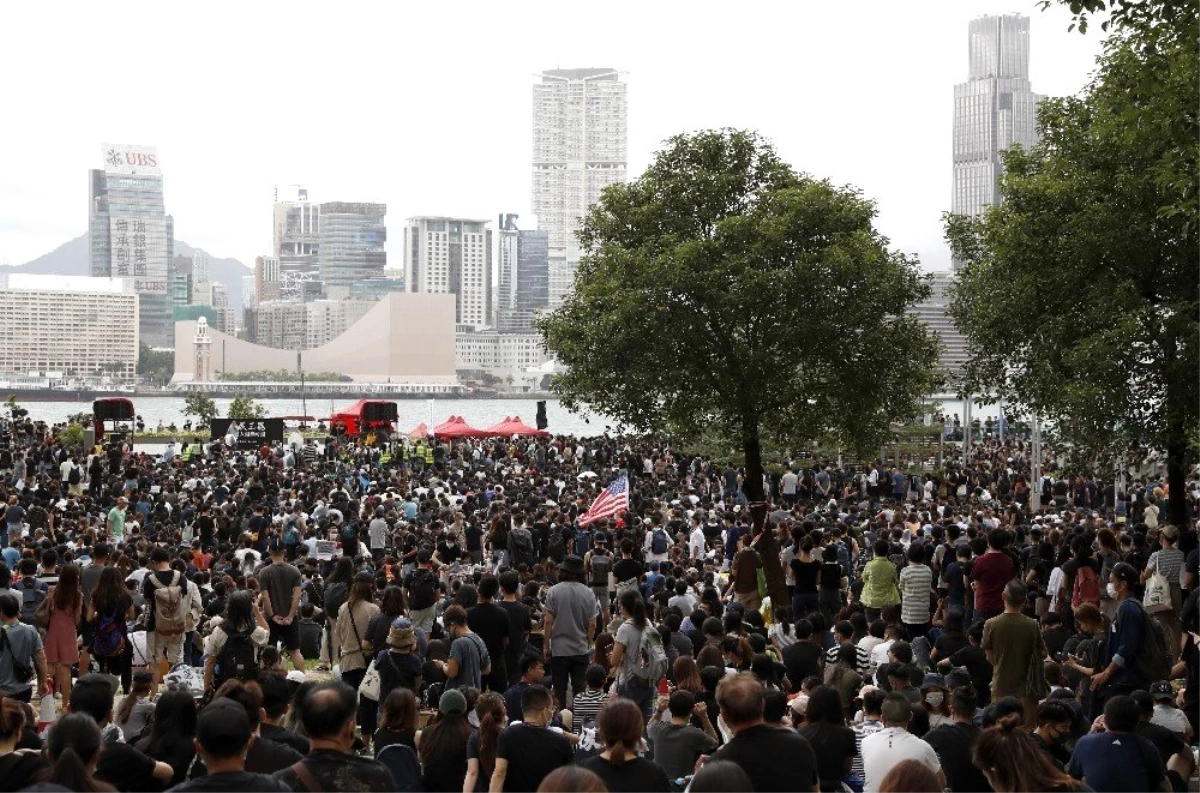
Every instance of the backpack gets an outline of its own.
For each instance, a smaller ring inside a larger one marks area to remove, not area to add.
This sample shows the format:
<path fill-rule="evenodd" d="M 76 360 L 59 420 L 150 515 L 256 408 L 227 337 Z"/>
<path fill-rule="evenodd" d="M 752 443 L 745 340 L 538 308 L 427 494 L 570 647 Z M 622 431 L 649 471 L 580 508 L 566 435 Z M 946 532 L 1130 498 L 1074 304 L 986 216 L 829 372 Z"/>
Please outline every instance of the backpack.
<path fill-rule="evenodd" d="M 653 688 L 666 674 L 668 666 L 668 659 L 658 630 L 651 624 L 647 624 L 646 628 L 642 630 L 638 652 L 636 660 L 632 667 L 631 672 L 634 676 L 642 680 Z"/>
<path fill-rule="evenodd" d="M 185 632 L 187 609 L 184 604 L 185 590 L 181 585 L 181 573 L 175 571 L 170 584 L 165 585 L 160 582 L 156 574 L 152 574 L 148 577 L 151 582 L 154 598 L 155 632 L 165 636 L 180 635 Z"/>
<path fill-rule="evenodd" d="M 257 679 L 258 671 L 258 651 L 251 638 L 252 632 L 241 631 L 227 634 L 227 639 L 217 659 L 214 672 L 214 689 L 219 687 L 225 681 L 234 678 L 245 681 Z"/>
<path fill-rule="evenodd" d="M 433 606 L 437 600 L 437 590 L 436 579 L 432 571 L 420 567 L 413 574 L 409 590 L 410 608 L 414 610 L 422 610 Z"/>
<path fill-rule="evenodd" d="M 532 534 L 528 529 L 518 528 L 509 533 L 508 542 L 511 564 L 514 568 L 521 564 L 528 564 L 532 559 L 533 553 Z"/>
<path fill-rule="evenodd" d="M 299 535 L 296 522 L 292 520 L 290 520 L 285 529 L 283 538 L 285 545 L 294 546 L 299 544 Z"/>
<path fill-rule="evenodd" d="M 592 586 L 602 586 L 607 587 L 608 583 L 608 577 L 613 565 L 613 558 L 611 554 L 607 553 L 599 554 L 593 551 L 590 561 L 591 573 L 590 582 Z"/>
<path fill-rule="evenodd" d="M 357 533 L 355 529 L 352 525 L 348 524 L 341 529 L 341 537 L 343 541 L 352 541 L 357 539 Z"/>
<path fill-rule="evenodd" d="M 655 555 L 661 555 L 666 553 L 668 548 L 668 539 L 665 531 L 661 528 L 655 528 L 652 534 L 651 543 L 651 553 Z"/>
<path fill-rule="evenodd" d="M 77 485 L 80 483 L 82 478 L 80 469 L 78 465 L 73 465 L 68 475 L 68 481 L 70 485 Z"/>
<path fill-rule="evenodd" d="M 105 615 L 98 618 L 92 644 L 92 651 L 96 656 L 107 658 L 119 657 L 124 653 L 126 642 L 122 629 L 123 615 L 115 611 L 112 615 Z"/>
<path fill-rule="evenodd" d="M 22 579 L 18 586 L 13 587 L 22 591 L 22 601 L 20 621 L 24 623 L 32 625 L 35 613 L 48 594 L 48 586 L 38 581 L 35 577 L 27 576 Z"/>
<path fill-rule="evenodd" d="M 1134 668 L 1146 681 L 1153 682 L 1169 679 L 1173 661 L 1173 655 L 1169 648 L 1167 635 L 1160 621 L 1138 604 L 1143 617 L 1144 629 L 1141 647 L 1136 656 Z M 1137 602 L 1132 597 L 1131 602 Z"/>
<path fill-rule="evenodd" d="M 1099 585 L 1099 579 L 1094 569 L 1089 565 L 1085 564 L 1078 569 L 1075 579 L 1071 601 L 1071 605 L 1074 610 L 1084 603 L 1090 603 L 1099 607 L 1101 597 L 1101 593 Z"/>

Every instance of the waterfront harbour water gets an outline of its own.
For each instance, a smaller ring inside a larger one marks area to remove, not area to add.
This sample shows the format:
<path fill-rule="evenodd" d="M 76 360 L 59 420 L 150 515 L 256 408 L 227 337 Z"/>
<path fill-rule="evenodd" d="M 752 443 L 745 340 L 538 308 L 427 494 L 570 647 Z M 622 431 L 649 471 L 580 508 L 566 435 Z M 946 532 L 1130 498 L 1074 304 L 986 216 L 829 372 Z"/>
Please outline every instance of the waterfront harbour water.
<path fill-rule="evenodd" d="M 438 425 L 452 415 L 460 415 L 472 426 L 484 428 L 516 415 L 533 427 L 536 419 L 536 398 L 497 398 L 493 399 L 449 399 L 432 401 L 432 418 L 430 401 L 422 399 L 396 399 L 400 428 L 407 432 L 422 423 Z M 616 421 L 596 414 L 586 418 L 562 407 L 558 400 L 547 399 L 548 430 L 553 433 L 586 436 L 604 434 L 606 427 L 616 428 Z M 301 399 L 283 399 L 266 398 L 258 400 L 272 417 L 308 415 L 318 420 L 327 420 L 332 413 L 349 406 L 356 400 Z M 173 422 L 180 428 L 185 420 L 183 398 L 162 396 L 142 397 L 131 395 L 137 413 L 142 416 L 148 429 L 154 429 L 160 420 L 165 427 Z M 31 417 L 51 424 L 63 422 L 72 414 L 91 411 L 91 400 L 22 403 L 18 395 L 17 402 L 30 411 Z M 956 401 L 940 400 L 941 409 L 948 414 L 961 414 L 961 404 Z M 997 414 L 996 406 L 977 407 L 973 415 L 981 420 Z M 226 415 L 231 399 L 218 397 L 215 401 L 219 416 Z M 0 391 L 0 401 L 7 397 Z"/>
<path fill-rule="evenodd" d="M 527 398 L 499 398 L 495 399 L 457 399 L 436 400 L 432 401 L 432 422 L 439 425 L 452 415 L 460 415 L 472 426 L 483 428 L 496 424 L 507 417 L 518 416 L 531 427 L 535 425 L 538 400 Z M 353 399 L 264 399 L 258 400 L 272 417 L 308 415 L 318 420 L 328 420 L 331 414 L 347 407 L 357 401 Z M 608 418 L 593 416 L 588 421 L 560 406 L 558 400 L 548 399 L 547 403 L 548 431 L 583 436 L 603 434 L 606 426 L 615 424 Z M 141 397 L 130 395 L 137 412 L 144 420 L 148 429 L 154 429 L 160 420 L 166 426 L 174 422 L 179 428 L 187 418 L 183 414 L 185 399 L 177 397 Z M 18 393 L 17 402 L 29 411 L 31 418 L 52 424 L 65 421 L 69 415 L 91 411 L 91 400 L 22 403 Z M 406 432 L 431 420 L 431 403 L 425 399 L 396 400 L 399 427 Z M 226 415 L 231 398 L 215 398 L 218 415 Z M 0 393 L 0 401 L 8 396 Z"/>

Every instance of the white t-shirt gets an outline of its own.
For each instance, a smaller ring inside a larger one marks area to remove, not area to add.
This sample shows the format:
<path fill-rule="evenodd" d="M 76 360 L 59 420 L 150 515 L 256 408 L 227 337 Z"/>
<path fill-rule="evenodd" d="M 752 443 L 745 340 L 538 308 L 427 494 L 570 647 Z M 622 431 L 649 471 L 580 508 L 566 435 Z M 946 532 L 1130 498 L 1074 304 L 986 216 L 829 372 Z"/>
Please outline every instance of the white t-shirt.
<path fill-rule="evenodd" d="M 885 727 L 884 729 L 863 738 L 861 747 L 864 775 L 864 793 L 877 793 L 881 783 L 891 769 L 900 762 L 911 759 L 919 761 L 936 774 L 941 768 L 938 756 L 931 745 L 902 728 L 894 727 Z"/>
<path fill-rule="evenodd" d="M 691 559 L 696 560 L 703 558 L 706 548 L 706 538 L 701 526 L 697 526 L 691 533 L 689 539 L 689 553 Z"/>

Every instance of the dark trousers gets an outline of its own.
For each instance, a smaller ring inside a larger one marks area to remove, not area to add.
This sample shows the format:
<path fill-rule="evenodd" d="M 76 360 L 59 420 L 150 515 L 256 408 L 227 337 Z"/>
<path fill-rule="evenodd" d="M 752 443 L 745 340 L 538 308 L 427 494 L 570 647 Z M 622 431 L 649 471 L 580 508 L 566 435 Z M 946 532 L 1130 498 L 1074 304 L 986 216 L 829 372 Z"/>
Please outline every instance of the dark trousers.
<path fill-rule="evenodd" d="M 113 657 L 93 656 L 98 663 L 100 672 L 120 677 L 123 693 L 128 694 L 132 689 L 132 640 L 126 640 L 125 651 L 121 654 Z"/>
<path fill-rule="evenodd" d="M 568 679 L 571 683 L 573 693 L 582 693 L 585 689 L 585 675 L 588 664 L 588 655 L 572 656 L 551 656 L 551 670 L 553 691 L 558 700 L 558 707 L 563 708 L 567 707 L 566 695 Z"/>
<path fill-rule="evenodd" d="M 793 595 L 792 600 L 792 610 L 794 620 L 798 620 L 819 609 L 819 599 L 817 593 L 813 592 L 801 592 Z"/>

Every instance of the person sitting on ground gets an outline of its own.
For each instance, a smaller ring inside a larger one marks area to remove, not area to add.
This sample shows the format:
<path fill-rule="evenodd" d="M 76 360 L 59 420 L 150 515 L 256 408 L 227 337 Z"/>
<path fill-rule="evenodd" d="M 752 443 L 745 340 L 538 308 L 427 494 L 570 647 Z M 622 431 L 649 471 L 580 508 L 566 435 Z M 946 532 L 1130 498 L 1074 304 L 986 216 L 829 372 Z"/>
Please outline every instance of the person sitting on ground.
<path fill-rule="evenodd" d="M 226 698 L 216 698 L 202 710 L 196 724 L 196 749 L 206 768 L 206 774 L 170 788 L 171 793 L 218 793 L 244 791 L 267 793 L 291 791 L 283 782 L 270 776 L 245 771 L 245 759 L 254 735 L 249 719 L 242 704 Z"/>
<path fill-rule="evenodd" d="M 656 791 L 660 793 L 668 793 L 670 786 L 666 772 L 660 765 L 638 756 L 637 751 L 643 735 L 643 719 L 641 709 L 631 700 L 619 699 L 609 703 L 601 710 L 598 720 L 598 729 L 606 749 L 599 755 L 583 761 L 580 766 L 597 774 L 611 793 L 636 793 L 640 791 Z"/>

